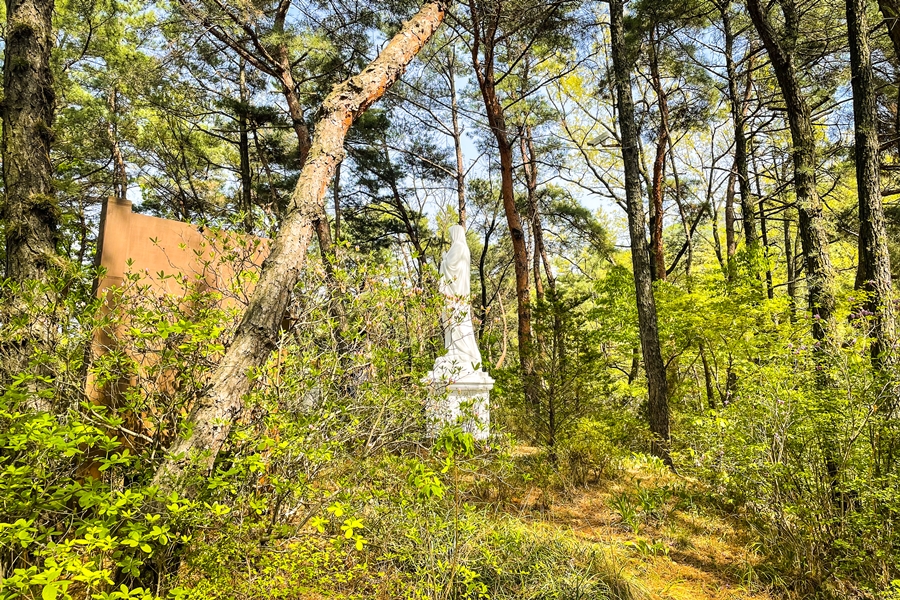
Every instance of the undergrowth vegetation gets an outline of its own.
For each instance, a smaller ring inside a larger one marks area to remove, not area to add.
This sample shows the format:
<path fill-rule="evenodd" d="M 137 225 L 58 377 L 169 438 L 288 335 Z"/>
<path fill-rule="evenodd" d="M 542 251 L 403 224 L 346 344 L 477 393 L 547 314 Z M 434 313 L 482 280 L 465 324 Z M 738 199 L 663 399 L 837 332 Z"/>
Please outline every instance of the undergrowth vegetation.
<path fill-rule="evenodd" d="M 31 371 L 19 374 L 0 398 L 0 496 L 1 500 L 2 598 L 295 598 L 305 593 L 357 598 L 459 598 L 632 597 L 631 588 L 600 549 L 491 513 L 484 499 L 508 500 L 525 481 L 505 452 L 506 445 L 476 446 L 470 435 L 452 427 L 433 443 L 423 439 L 425 385 L 419 380 L 437 351 L 434 340 L 440 306 L 433 297 L 399 279 L 396 270 L 354 256 L 341 276 L 341 293 L 351 299 L 344 330 L 331 318 L 314 270 L 297 291 L 290 325 L 267 366 L 256 375 L 257 385 L 212 474 L 196 474 L 191 496 L 163 492 L 153 484 L 153 474 L 173 436 L 180 435 L 185 418 L 235 326 L 240 307 L 216 308 L 223 295 L 182 279 L 179 294 L 157 294 L 142 276 L 134 275 L 112 300 L 115 312 L 90 296 L 90 272 L 62 275 L 60 286 L 82 285 L 49 318 L 59 318 L 44 354 L 34 354 Z M 109 349 L 88 364 L 95 331 L 104 336 Z M 16 337 L 14 321 L 3 330 L 8 342 Z M 45 288 L 31 293 L 57 295 L 58 289 Z"/>
<path fill-rule="evenodd" d="M 646 473 L 668 471 L 658 460 L 641 458 L 649 439 L 643 424 L 643 381 L 617 366 L 628 362 L 636 332 L 616 325 L 630 320 L 629 282 L 619 267 L 610 267 L 567 308 L 565 339 L 594 340 L 598 347 L 581 351 L 592 368 L 563 370 L 557 388 L 546 387 L 541 406 L 525 407 L 516 395 L 516 368 L 498 369 L 493 400 L 495 428 L 490 444 L 477 443 L 458 427 L 448 427 L 435 441 L 424 438 L 423 399 L 430 393 L 422 378 L 439 350 L 439 298 L 405 278 L 397 266 L 345 251 L 337 289 L 345 305 L 344 323 L 334 318 L 321 265 L 312 265 L 298 290 L 278 348 L 264 366 L 212 473 L 194 473 L 185 493 L 163 491 L 152 483 L 156 469 L 222 354 L 240 313 L 240 289 L 216 292 L 182 278 L 177 294 L 155 294 L 142 276 L 134 275 L 107 305 L 91 296 L 91 271 L 64 273 L 43 287 L 5 291 L 6 314 L 40 311 L 52 335 L 0 396 L 0 594 L 4 598 L 413 598 L 649 598 L 629 560 L 666 560 L 691 543 L 673 515 L 695 514 L 743 523 L 763 558 L 739 575 L 743 586 L 799 597 L 889 597 L 900 571 L 896 459 L 895 380 L 867 367 L 865 317 L 849 314 L 856 300 L 847 298 L 844 344 L 814 348 L 805 322 L 785 303 L 762 298 L 754 281 L 726 285 L 711 272 L 698 277 L 692 293 L 661 291 L 660 315 L 673 375 L 674 454 L 680 479 L 619 486 L 636 463 Z M 607 508 L 629 542 L 616 546 L 550 526 L 540 517 L 586 488 L 608 490 Z M 9 348 L 30 321 L 7 319 L 2 333 Z M 527 425 L 552 406 L 557 411 L 556 430 Z M 110 351 L 96 353 L 99 331 Z M 249 274 L 234 285 L 253 284 Z"/>

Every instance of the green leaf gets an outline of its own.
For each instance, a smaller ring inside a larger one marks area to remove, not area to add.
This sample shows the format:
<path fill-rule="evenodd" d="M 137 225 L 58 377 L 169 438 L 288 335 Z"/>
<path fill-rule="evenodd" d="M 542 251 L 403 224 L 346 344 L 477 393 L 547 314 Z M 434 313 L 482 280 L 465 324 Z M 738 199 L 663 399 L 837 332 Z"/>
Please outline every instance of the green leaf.
<path fill-rule="evenodd" d="M 59 590 L 61 586 L 59 582 L 52 582 L 54 583 L 49 583 L 44 586 L 41 593 L 42 600 L 56 600 Z"/>

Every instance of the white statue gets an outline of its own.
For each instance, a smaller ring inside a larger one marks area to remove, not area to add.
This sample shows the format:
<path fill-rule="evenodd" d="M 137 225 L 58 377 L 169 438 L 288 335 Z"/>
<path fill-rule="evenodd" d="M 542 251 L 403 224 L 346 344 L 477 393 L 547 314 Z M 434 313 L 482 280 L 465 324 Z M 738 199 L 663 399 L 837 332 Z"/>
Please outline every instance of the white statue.
<path fill-rule="evenodd" d="M 434 372 L 445 374 L 452 378 L 456 379 L 480 369 L 481 357 L 477 344 L 471 317 L 470 300 L 470 253 L 465 236 L 465 230 L 460 224 L 450 227 L 451 246 L 442 259 L 439 271 L 441 277 L 439 287 L 446 300 L 446 305 L 442 316 L 445 347 L 448 352 L 436 361 Z"/>
<path fill-rule="evenodd" d="M 439 271 L 441 277 L 439 287 L 446 300 L 445 308 L 442 317 L 446 354 L 437 358 L 434 368 L 425 379 L 433 386 L 433 394 L 426 407 L 428 436 L 435 437 L 444 425 L 461 423 L 464 430 L 472 433 L 475 439 L 484 440 L 489 437 L 489 393 L 495 381 L 481 368 L 481 355 L 478 348 L 471 316 L 470 299 L 470 254 L 463 226 L 455 225 L 450 228 L 451 247 L 443 257 Z"/>

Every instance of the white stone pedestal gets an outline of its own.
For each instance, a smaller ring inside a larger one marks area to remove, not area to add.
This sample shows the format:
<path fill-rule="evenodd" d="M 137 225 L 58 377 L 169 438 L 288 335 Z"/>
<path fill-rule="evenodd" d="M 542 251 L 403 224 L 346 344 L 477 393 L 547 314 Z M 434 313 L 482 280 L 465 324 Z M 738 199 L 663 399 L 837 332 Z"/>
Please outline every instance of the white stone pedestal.
<path fill-rule="evenodd" d="M 431 392 L 426 405 L 426 429 L 428 437 L 435 438 L 443 427 L 449 425 L 461 425 L 464 431 L 472 434 L 475 440 L 487 440 L 490 431 L 489 394 L 495 382 L 485 371 L 479 370 L 456 378 L 436 374 L 433 370 L 426 376 L 425 381 L 430 384 Z"/>

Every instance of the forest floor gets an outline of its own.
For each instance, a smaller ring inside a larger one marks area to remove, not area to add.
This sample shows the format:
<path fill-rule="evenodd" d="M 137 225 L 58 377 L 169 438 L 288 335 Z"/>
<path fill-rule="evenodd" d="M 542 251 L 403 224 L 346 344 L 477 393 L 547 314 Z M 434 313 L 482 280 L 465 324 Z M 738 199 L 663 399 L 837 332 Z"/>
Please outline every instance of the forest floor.
<path fill-rule="evenodd" d="M 536 491 L 524 504 L 536 507 L 544 503 L 543 510 L 532 510 L 519 516 L 541 527 L 555 528 L 586 542 L 595 543 L 606 549 L 609 559 L 639 588 L 650 598 L 664 600 L 770 600 L 774 597 L 762 590 L 754 574 L 763 562 L 763 556 L 753 550 L 753 540 L 746 524 L 739 519 L 717 511 L 701 502 L 683 501 L 695 484 L 672 475 L 655 472 L 637 466 L 625 469 L 614 477 L 554 497 L 548 510 L 545 497 Z M 654 490 L 675 488 L 680 491 L 664 501 L 665 506 L 651 512 L 644 512 L 640 497 Z"/>

